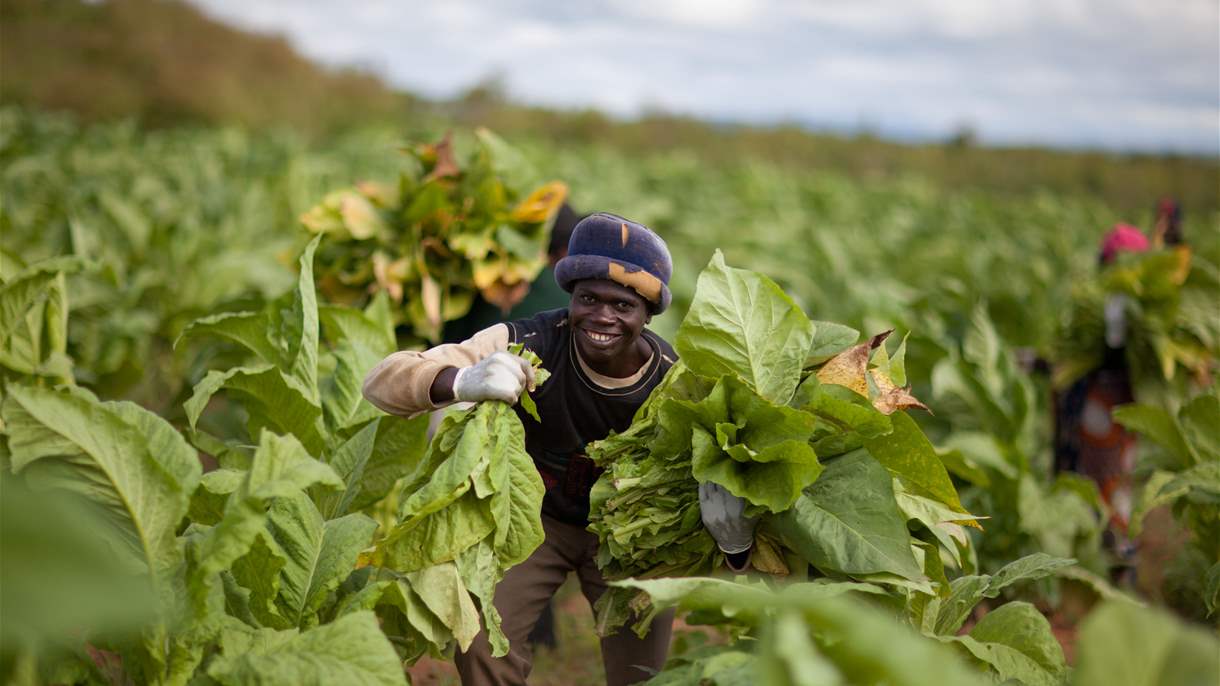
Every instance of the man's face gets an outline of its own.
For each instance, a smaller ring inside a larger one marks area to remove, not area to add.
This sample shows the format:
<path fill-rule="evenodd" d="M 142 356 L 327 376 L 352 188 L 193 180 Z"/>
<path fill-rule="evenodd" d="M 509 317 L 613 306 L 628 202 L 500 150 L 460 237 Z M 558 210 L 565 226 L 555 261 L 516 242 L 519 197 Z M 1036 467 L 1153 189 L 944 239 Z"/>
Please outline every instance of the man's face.
<path fill-rule="evenodd" d="M 569 309 L 569 317 L 578 349 L 585 361 L 601 371 L 608 369 L 620 370 L 619 364 L 638 364 L 637 345 L 641 332 L 650 318 L 646 301 L 633 290 L 612 281 L 600 279 L 578 281 L 573 288 Z M 635 369 L 629 369 L 622 376 L 628 376 Z"/>

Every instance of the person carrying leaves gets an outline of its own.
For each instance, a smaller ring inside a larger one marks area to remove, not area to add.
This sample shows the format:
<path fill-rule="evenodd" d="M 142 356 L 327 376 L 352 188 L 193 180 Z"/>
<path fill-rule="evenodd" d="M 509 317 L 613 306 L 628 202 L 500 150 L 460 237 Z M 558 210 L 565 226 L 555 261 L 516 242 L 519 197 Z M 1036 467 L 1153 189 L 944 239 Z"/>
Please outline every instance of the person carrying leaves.
<path fill-rule="evenodd" d="M 388 413 L 410 417 L 458 402 L 493 400 L 516 403 L 524 389 L 532 391 L 540 422 L 516 408 L 525 428 L 525 446 L 546 486 L 540 514 L 546 539 L 525 562 L 508 570 L 495 592 L 495 605 L 510 645 L 507 656 L 494 658 L 484 630 L 455 660 L 464 685 L 525 684 L 532 665 L 527 636 L 542 610 L 570 573 L 576 573 L 584 596 L 592 606 L 608 587 L 596 564 L 597 537 L 587 530 L 590 490 L 599 473 L 585 453 L 586 444 L 628 429 L 634 414 L 678 359 L 671 345 L 644 326 L 670 304 L 671 257 L 664 241 L 644 225 L 607 213 L 594 213 L 576 224 L 565 257 L 555 265 L 555 281 L 571 295 L 568 307 L 488 327 L 461 343 L 440 345 L 422 352 L 402 351 L 390 355 L 367 374 L 363 389 L 366 399 Z M 658 615 L 644 639 L 625 628 L 600 640 L 607 683 L 613 686 L 646 680 L 662 668 L 667 655 L 673 611 Z M 754 521 L 743 516 L 743 501 L 724 490 L 707 484 L 699 492 L 703 522 L 734 568 L 746 566 L 753 541 Z M 509 344 L 519 344 L 538 355 L 551 378 L 535 391 L 532 365 L 508 351 Z"/>

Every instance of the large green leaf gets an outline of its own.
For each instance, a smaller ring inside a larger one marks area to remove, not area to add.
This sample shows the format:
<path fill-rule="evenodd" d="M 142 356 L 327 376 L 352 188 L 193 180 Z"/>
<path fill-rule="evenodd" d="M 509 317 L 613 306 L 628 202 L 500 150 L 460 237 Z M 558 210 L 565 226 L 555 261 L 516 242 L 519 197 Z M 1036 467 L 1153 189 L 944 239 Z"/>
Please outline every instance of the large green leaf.
<path fill-rule="evenodd" d="M 394 352 L 397 347 L 392 316 L 387 295 L 382 291 L 377 294 L 363 311 L 348 307 L 325 305 L 319 306 L 319 317 L 322 329 L 329 341 L 348 341 L 355 345 L 359 345 L 384 356 Z"/>
<path fill-rule="evenodd" d="M 68 308 L 65 275 L 78 272 L 83 264 L 77 258 L 52 258 L 38 263 L 5 280 L 0 276 L 0 365 L 22 374 L 37 376 L 48 376 L 65 383 L 71 383 L 71 361 L 66 354 Z"/>
<path fill-rule="evenodd" d="M 436 619 L 446 628 L 461 650 L 466 650 L 481 629 L 478 612 L 462 580 L 458 566 L 451 562 L 430 567 L 406 575 L 413 593 Z M 429 637 L 442 646 L 446 641 L 436 641 Z"/>
<path fill-rule="evenodd" d="M 699 374 L 715 378 L 728 374 L 738 375 L 762 396 L 776 403 L 786 403 L 795 390 L 814 335 L 814 326 L 801 310 L 779 286 L 766 277 L 753 272 L 728 267 L 718 250 L 708 266 L 699 276 L 694 299 L 675 339 L 675 346 L 688 368 Z"/>
<path fill-rule="evenodd" d="M 296 378 L 285 375 L 282 370 L 272 365 L 233 368 L 226 371 L 211 370 L 195 387 L 191 398 L 184 403 L 188 421 L 192 429 L 213 395 L 223 388 L 229 390 L 241 403 L 249 415 L 248 431 L 252 437 L 265 427 L 282 434 L 292 434 L 315 455 L 322 455 L 326 442 L 321 407 L 312 400 Z"/>
<path fill-rule="evenodd" d="M 188 509 L 190 496 L 199 482 L 202 471 L 195 452 L 167 422 L 129 402 L 98 402 L 83 392 L 67 392 L 13 385 L 8 385 L 2 411 L 13 470 L 42 486 L 70 490 L 100 505 L 126 556 L 149 573 L 155 585 L 164 589 L 167 574 L 183 557 L 176 538 L 176 529 Z"/>
<path fill-rule="evenodd" d="M 287 362 L 281 349 L 277 347 L 270 335 L 272 322 L 269 312 L 227 312 L 201 318 L 191 323 L 179 337 L 175 344 L 192 337 L 210 335 L 225 339 L 238 344 L 257 355 L 263 362 L 285 366 Z"/>
<path fill-rule="evenodd" d="M 1182 428 L 1175 417 L 1161 407 L 1138 404 L 1130 404 L 1115 408 L 1112 413 L 1114 421 L 1131 430 L 1142 434 L 1165 449 L 1174 460 L 1174 467 L 1184 468 L 1196 462 L 1195 456 L 1183 437 Z"/>
<path fill-rule="evenodd" d="M 377 548 L 381 564 L 396 571 L 408 572 L 454 560 L 465 550 L 478 543 L 495 531 L 495 521 L 491 512 L 489 499 L 478 499 L 472 491 L 468 491 L 460 497 L 424 514 L 416 515 L 398 524 L 379 542 Z"/>
<path fill-rule="evenodd" d="M 192 541 L 189 586 L 196 608 L 201 606 L 220 572 L 230 569 L 237 560 L 248 554 L 257 536 L 266 530 L 268 501 L 278 498 L 289 498 L 316 484 L 342 489 L 342 482 L 330 467 L 310 457 L 303 446 L 292 436 L 283 437 L 264 431 L 243 485 L 229 496 L 223 516 L 217 524 Z"/>
<path fill-rule="evenodd" d="M 1075 560 L 1054 557 L 1043 553 L 1036 553 L 1021 558 L 1006 565 L 993 575 L 967 575 L 952 580 L 949 596 L 941 601 L 934 628 L 935 634 L 948 635 L 955 633 L 962 625 L 973 609 L 984 597 L 996 598 L 1003 589 L 1015 584 L 1044 578 L 1054 575 L 1058 570 L 1075 565 Z"/>
<path fill-rule="evenodd" d="M 1220 462 L 1220 400 L 1213 389 L 1210 393 L 1198 396 L 1183 407 L 1179 414 L 1183 437 L 1198 460 L 1209 462 Z"/>
<path fill-rule="evenodd" d="M 268 512 L 268 527 L 270 534 L 286 558 L 286 563 L 281 570 L 278 603 L 281 612 L 293 625 L 304 628 L 317 623 L 316 613 L 328 596 L 354 569 L 359 552 L 370 544 L 377 523 L 363 514 L 352 514 L 325 522 L 309 497 L 300 491 L 294 495 L 275 499 Z"/>
<path fill-rule="evenodd" d="M 833 322 L 815 320 L 813 322 L 815 332 L 804 367 L 819 364 L 844 351 L 856 343 L 860 335 L 858 331 L 844 325 Z"/>
<path fill-rule="evenodd" d="M 379 628 L 376 618 L 371 612 L 361 611 L 345 615 L 332 622 L 299 634 L 293 631 L 251 634 L 254 639 L 232 645 L 233 650 L 225 650 L 209 664 L 207 674 L 222 685 L 245 686 L 249 684 L 296 686 L 328 686 L 334 684 L 353 684 L 403 686 L 407 683 L 405 674 L 392 645 Z"/>
<path fill-rule="evenodd" d="M 1067 668 L 1061 646 L 1053 633 L 1049 622 L 1034 606 L 1025 602 L 1009 602 L 986 614 L 971 630 L 968 635 L 945 639 L 958 643 L 976 658 L 988 665 L 1001 680 L 1015 679 L 1029 686 L 1056 686 L 1063 683 L 1067 672 Z"/>
<path fill-rule="evenodd" d="M 815 418 L 809 413 L 766 401 L 735 376 L 723 376 L 706 399 L 697 403 L 670 401 L 673 406 L 686 407 L 700 422 L 691 427 L 691 471 L 697 481 L 718 483 L 735 495 L 771 512 L 780 512 L 790 507 L 804 488 L 816 480 L 822 469 L 808 441 L 814 430 Z"/>
<path fill-rule="evenodd" d="M 410 420 L 392 416 L 383 416 L 378 421 L 378 427 L 370 455 L 359 484 L 359 493 L 353 497 L 350 507 L 353 511 L 363 509 L 386 496 L 397 482 L 417 469 L 428 446 L 427 436 L 428 416 L 420 416 Z"/>
<path fill-rule="evenodd" d="M 903 516 L 896 505 L 890 474 L 863 450 L 858 450 L 828 462 L 818 480 L 804 492 L 791 509 L 771 517 L 768 525 L 786 545 L 820 569 L 849 574 L 891 573 L 907 579 L 920 580 L 924 576 L 911 551 L 910 537 Z"/>
<path fill-rule="evenodd" d="M 319 402 L 317 372 L 320 327 L 313 274 L 313 261 L 314 253 L 321 239 L 320 235 L 314 237 L 306 247 L 298 261 L 299 269 L 298 283 L 289 306 L 279 310 L 278 329 L 272 331 L 279 336 L 279 342 L 291 366 L 283 370 L 287 376 L 296 379 L 309 400 L 315 404 Z"/>
<path fill-rule="evenodd" d="M 488 468 L 495 491 L 491 496 L 491 513 L 496 526 L 493 544 L 501 565 L 506 569 L 525 560 L 543 542 L 544 533 L 539 515 L 545 488 L 531 457 L 525 451 L 524 430 L 515 412 L 507 404 L 497 403 L 489 409 L 502 415 L 496 422 L 505 431 L 497 432 L 496 443 L 489 453 L 494 456 Z"/>
<path fill-rule="evenodd" d="M 890 416 L 893 427 L 892 433 L 864 438 L 864 446 L 872 456 L 903 482 L 905 488 L 910 492 L 937 500 L 960 512 L 965 512 L 949 475 L 931 443 L 913 419 L 904 412 L 898 412 Z"/>
<path fill-rule="evenodd" d="M 1126 601 L 1108 601 L 1092 611 L 1080 626 L 1075 647 L 1076 659 L 1073 681 L 1074 686 L 1210 686 L 1220 682 L 1220 643 L 1214 634 L 1189 625 L 1161 611 L 1142 607 Z"/>
<path fill-rule="evenodd" d="M 364 375 L 384 358 L 384 354 L 376 353 L 363 346 L 340 340 L 331 353 L 335 363 L 333 373 L 323 380 L 321 402 L 326 424 L 332 432 L 345 432 L 352 427 L 358 426 L 385 415 L 363 397 L 362 388 Z"/>

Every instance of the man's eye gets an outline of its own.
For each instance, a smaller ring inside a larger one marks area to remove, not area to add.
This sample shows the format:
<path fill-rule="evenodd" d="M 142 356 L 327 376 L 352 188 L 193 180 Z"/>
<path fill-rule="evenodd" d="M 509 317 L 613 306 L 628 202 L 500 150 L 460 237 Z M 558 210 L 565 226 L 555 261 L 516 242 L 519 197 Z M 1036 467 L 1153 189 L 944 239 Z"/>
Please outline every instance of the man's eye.
<path fill-rule="evenodd" d="M 621 311 L 626 312 L 633 310 L 635 305 L 632 303 L 625 301 L 621 301 L 617 304 L 617 308 Z"/>

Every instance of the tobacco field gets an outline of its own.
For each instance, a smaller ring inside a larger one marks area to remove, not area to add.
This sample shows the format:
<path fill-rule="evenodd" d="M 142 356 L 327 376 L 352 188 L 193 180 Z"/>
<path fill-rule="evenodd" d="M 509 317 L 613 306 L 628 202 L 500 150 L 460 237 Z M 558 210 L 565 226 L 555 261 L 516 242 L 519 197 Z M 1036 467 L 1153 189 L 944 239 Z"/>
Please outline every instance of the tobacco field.
<path fill-rule="evenodd" d="M 1216 685 L 1220 669 L 1220 215 L 1186 209 L 1184 245 L 1097 266 L 1100 235 L 1120 220 L 1151 229 L 1152 213 L 1123 217 L 1094 197 L 1034 187 L 1021 194 L 947 188 L 914 176 L 872 180 L 781 168 L 756 159 L 712 166 L 681 150 L 633 157 L 609 147 L 504 139 L 489 131 L 357 129 L 317 145 L 286 134 L 189 125 L 149 132 L 129 123 L 82 125 L 60 116 L 0 108 L 0 679 L 15 684 L 404 684 L 421 661 L 445 661 L 485 629 L 497 654 L 508 650 L 492 600 L 496 583 L 540 544 L 542 483 L 524 446 L 521 420 L 502 402 L 448 413 L 430 442 L 427 417 L 406 420 L 377 411 L 360 395 L 364 374 L 391 351 L 430 346 L 478 300 L 515 303 L 544 266 L 551 221 L 565 199 L 579 212 L 610 210 L 646 224 L 667 240 L 674 258 L 673 307 L 650 324 L 682 357 L 625 432 L 589 446 L 603 473 L 593 490 L 590 528 L 601 541 L 599 564 L 614 586 L 593 609 L 595 630 L 642 630 L 656 612 L 677 607 L 683 628 L 651 684 L 803 686 L 838 684 Z M 1102 355 L 1101 301 L 1114 292 L 1127 297 L 1134 400 L 1113 417 L 1141 437 L 1129 534 L 1139 545 L 1133 574 L 1119 576 L 1106 531 L 1111 512 L 1092 480 L 1052 468 L 1053 397 Z M 697 485 L 712 480 L 744 498 L 760 522 L 750 573 L 733 575 L 699 520 Z"/>

